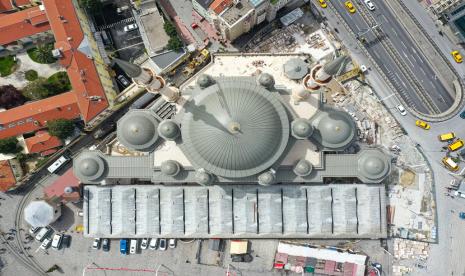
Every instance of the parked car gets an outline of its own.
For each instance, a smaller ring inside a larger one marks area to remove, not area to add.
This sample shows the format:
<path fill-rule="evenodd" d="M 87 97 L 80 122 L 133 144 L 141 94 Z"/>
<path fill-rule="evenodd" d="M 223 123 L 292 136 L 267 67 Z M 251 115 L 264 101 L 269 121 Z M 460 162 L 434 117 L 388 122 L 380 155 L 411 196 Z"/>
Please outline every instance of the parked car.
<path fill-rule="evenodd" d="M 32 235 L 38 232 L 42 227 L 32 227 L 29 229 L 29 233 Z"/>
<path fill-rule="evenodd" d="M 159 250 L 164 251 L 167 249 L 167 244 L 166 239 L 160 239 L 159 246 Z"/>
<path fill-rule="evenodd" d="M 68 248 L 70 247 L 71 241 L 71 236 L 69 235 L 65 235 L 67 234 L 63 235 L 62 242 L 62 246 Z"/>
<path fill-rule="evenodd" d="M 319 4 L 322 8 L 326 8 L 327 6 L 327 4 L 325 0 L 318 0 Z"/>
<path fill-rule="evenodd" d="M 350 13 L 355 13 L 356 11 L 356 10 L 352 2 L 351 1 L 347 1 L 346 0 L 345 5 L 347 9 Z"/>
<path fill-rule="evenodd" d="M 451 54 L 456 62 L 458 63 L 462 63 L 463 59 L 460 53 L 458 52 L 460 51 L 454 50 L 456 51 L 452 51 Z"/>
<path fill-rule="evenodd" d="M 52 243 L 52 240 L 50 238 L 46 238 L 42 243 L 40 247 L 40 249 L 45 250 L 49 248 L 51 243 Z"/>
<path fill-rule="evenodd" d="M 128 8 L 130 7 L 126 5 L 124 6 L 118 7 L 117 9 L 117 13 L 120 14 L 126 10 L 130 9 Z"/>
<path fill-rule="evenodd" d="M 123 75 L 118 75 L 117 78 L 117 80 L 119 80 L 123 86 L 127 87 L 131 84 L 130 83 Z"/>
<path fill-rule="evenodd" d="M 124 255 L 127 255 L 128 243 L 126 239 L 121 239 L 120 242 L 120 253 Z"/>
<path fill-rule="evenodd" d="M 465 212 L 460 212 L 459 214 L 459 218 L 462 218 L 460 219 L 465 220 Z"/>
<path fill-rule="evenodd" d="M 46 238 L 52 233 L 52 229 L 48 226 L 43 228 L 42 227 L 38 233 L 35 238 L 36 240 L 41 242 Z"/>
<path fill-rule="evenodd" d="M 141 246 L 140 244 L 141 249 L 145 250 L 146 249 L 148 248 L 149 243 L 149 239 L 145 238 L 143 238 L 141 242 Z"/>
<path fill-rule="evenodd" d="M 102 241 L 102 250 L 106 252 L 108 252 L 110 249 L 110 240 L 106 238 L 105 237 Z"/>
<path fill-rule="evenodd" d="M 396 106 L 397 110 L 399 111 L 402 116 L 403 116 L 407 115 L 407 111 L 406 110 L 403 106 L 403 105 L 400 104 Z"/>
<path fill-rule="evenodd" d="M 138 25 L 136 23 L 132 23 L 132 24 L 127 25 L 122 29 L 126 32 L 128 32 L 138 29 Z"/>
<path fill-rule="evenodd" d="M 61 248 L 62 241 L 63 235 L 61 234 L 55 234 L 52 241 L 51 246 L 52 248 L 57 250 Z"/>
<path fill-rule="evenodd" d="M 454 194 L 454 196 L 465 198 L 465 194 L 459 191 L 455 191 Z"/>
<path fill-rule="evenodd" d="M 100 242 L 101 242 L 100 238 L 95 238 L 93 242 L 92 247 L 94 249 L 99 249 L 100 247 Z"/>
<path fill-rule="evenodd" d="M 158 248 L 159 240 L 158 238 L 152 238 L 150 242 L 149 247 L 152 250 L 156 250 Z"/>
<path fill-rule="evenodd" d="M 464 145 L 464 141 L 461 139 L 457 139 L 457 140 L 449 145 L 448 148 L 451 151 L 455 151 L 463 147 Z"/>
<path fill-rule="evenodd" d="M 368 9 L 372 11 L 375 10 L 375 7 L 371 0 L 364 0 L 364 2 Z"/>
<path fill-rule="evenodd" d="M 173 248 L 172 249 L 176 248 L 176 239 L 169 239 L 169 248 Z"/>
<path fill-rule="evenodd" d="M 430 125 L 429 124 L 425 122 L 420 120 L 416 120 L 415 124 L 417 124 L 415 125 L 426 130 L 429 130 L 430 129 Z"/>
<path fill-rule="evenodd" d="M 100 139 L 104 137 L 108 134 L 114 130 L 116 125 L 113 123 L 108 123 L 110 124 L 105 124 L 94 133 L 93 137 L 96 139 Z"/>
<path fill-rule="evenodd" d="M 136 254 L 138 245 L 138 240 L 136 239 L 131 239 L 130 242 L 130 254 Z"/>
<path fill-rule="evenodd" d="M 193 29 L 198 28 L 199 27 L 197 23 L 192 23 L 191 26 Z"/>
<path fill-rule="evenodd" d="M 453 140 L 455 138 L 455 134 L 454 132 L 450 132 L 448 133 L 440 134 L 438 137 L 438 138 L 441 142 L 445 142 Z"/>
<path fill-rule="evenodd" d="M 458 164 L 449 157 L 444 157 L 442 160 L 442 162 L 446 168 L 450 170 L 451 171 L 458 171 L 459 169 L 459 168 Z"/>

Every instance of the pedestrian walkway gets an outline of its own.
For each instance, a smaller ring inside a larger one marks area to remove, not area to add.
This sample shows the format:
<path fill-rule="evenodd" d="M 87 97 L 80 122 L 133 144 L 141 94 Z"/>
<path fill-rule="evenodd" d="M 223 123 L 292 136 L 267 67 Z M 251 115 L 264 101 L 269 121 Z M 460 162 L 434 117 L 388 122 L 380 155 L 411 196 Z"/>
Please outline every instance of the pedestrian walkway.
<path fill-rule="evenodd" d="M 130 17 L 117 22 L 106 25 L 105 25 L 98 27 L 98 30 L 101 31 L 112 28 L 116 26 L 123 25 L 123 24 L 127 24 L 131 23 L 135 21 L 134 17 Z"/>

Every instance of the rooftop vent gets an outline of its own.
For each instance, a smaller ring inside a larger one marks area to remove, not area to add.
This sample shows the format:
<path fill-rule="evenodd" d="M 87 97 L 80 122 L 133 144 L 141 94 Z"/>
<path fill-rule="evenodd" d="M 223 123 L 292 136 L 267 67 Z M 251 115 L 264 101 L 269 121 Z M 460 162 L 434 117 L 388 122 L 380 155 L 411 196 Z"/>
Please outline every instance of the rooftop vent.
<path fill-rule="evenodd" d="M 59 50 L 61 49 L 53 49 L 52 52 L 53 57 L 59 59 L 57 58 L 62 58 L 63 56 L 61 51 Z"/>

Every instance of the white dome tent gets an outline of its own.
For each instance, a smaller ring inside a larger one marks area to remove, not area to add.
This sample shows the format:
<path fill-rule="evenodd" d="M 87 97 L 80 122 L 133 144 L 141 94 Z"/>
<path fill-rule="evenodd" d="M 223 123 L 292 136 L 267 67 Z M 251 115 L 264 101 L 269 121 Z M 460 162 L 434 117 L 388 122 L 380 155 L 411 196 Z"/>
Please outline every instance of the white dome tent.
<path fill-rule="evenodd" d="M 27 223 L 34 227 L 44 227 L 56 221 L 61 215 L 61 204 L 55 203 L 45 200 L 36 200 L 29 203 L 24 210 L 25 219 Z"/>

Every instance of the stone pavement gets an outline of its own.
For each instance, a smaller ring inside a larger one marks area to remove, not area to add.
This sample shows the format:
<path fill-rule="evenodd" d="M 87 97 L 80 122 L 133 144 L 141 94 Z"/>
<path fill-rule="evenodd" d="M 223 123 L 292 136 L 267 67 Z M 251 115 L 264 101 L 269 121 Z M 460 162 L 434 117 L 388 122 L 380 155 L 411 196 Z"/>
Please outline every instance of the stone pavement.
<path fill-rule="evenodd" d="M 25 72 L 28 70 L 33 70 L 37 71 L 40 77 L 44 77 L 46 78 L 55 73 L 59 71 L 64 71 L 64 68 L 59 64 L 61 63 L 56 62 L 52 64 L 40 64 L 35 62 L 30 59 L 26 52 L 15 55 L 18 60 L 19 68 L 12 74 L 6 77 L 0 77 L 0 85 L 6 85 L 10 84 L 18 88 L 24 87 L 28 82 L 25 78 Z"/>

